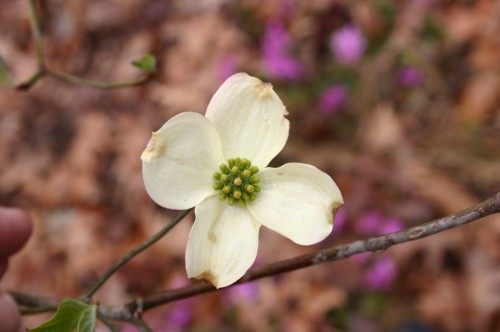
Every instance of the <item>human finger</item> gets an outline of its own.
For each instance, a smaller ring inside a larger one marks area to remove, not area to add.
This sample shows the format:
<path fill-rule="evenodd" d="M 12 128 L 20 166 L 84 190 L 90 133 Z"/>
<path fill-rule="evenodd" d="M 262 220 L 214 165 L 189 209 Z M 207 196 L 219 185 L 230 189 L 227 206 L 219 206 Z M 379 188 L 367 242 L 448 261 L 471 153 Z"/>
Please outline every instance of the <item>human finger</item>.
<path fill-rule="evenodd" d="M 5 293 L 0 291 L 0 313 L 1 331 L 6 332 L 18 332 L 20 325 L 20 314 L 17 306 L 13 299 L 9 295 Z"/>
<path fill-rule="evenodd" d="M 32 225 L 31 218 L 22 210 L 15 208 L 8 208 L 0 207 L 0 260 L 4 260 L 17 251 L 23 246 L 31 234 L 32 230 Z"/>

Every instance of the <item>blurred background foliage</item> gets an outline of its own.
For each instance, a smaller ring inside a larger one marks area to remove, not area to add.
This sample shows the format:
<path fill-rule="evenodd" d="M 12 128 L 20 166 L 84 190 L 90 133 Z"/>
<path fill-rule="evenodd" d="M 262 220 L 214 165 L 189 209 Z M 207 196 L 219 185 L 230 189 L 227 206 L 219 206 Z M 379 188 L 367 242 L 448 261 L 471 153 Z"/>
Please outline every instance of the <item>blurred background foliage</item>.
<path fill-rule="evenodd" d="M 35 234 L 23 252 L 12 259 L 3 285 L 20 291 L 60 298 L 78 295 L 120 255 L 161 228 L 174 213 L 155 206 L 144 191 L 139 157 L 151 134 L 173 115 L 188 111 L 204 113 L 208 100 L 225 78 L 242 70 L 272 83 L 288 109 L 291 126 L 290 141 L 275 161 L 276 166 L 288 161 L 310 162 L 331 175 L 341 188 L 346 203 L 337 216 L 332 235 L 316 247 L 323 247 L 397 230 L 458 211 L 495 193 L 500 187 L 500 1 L 485 0 L 377 0 L 371 1 L 299 0 L 176 0 L 168 1 L 142 0 L 38 0 L 47 67 L 86 78 L 114 82 L 140 77 L 141 72 L 130 63 L 148 53 L 156 56 L 158 69 L 152 80 L 142 86 L 110 91 L 96 90 L 44 77 L 26 93 L 0 86 L 0 205 L 25 207 L 35 218 Z M 494 218 L 372 255 L 359 255 L 340 262 L 319 266 L 170 304 L 147 313 L 146 318 L 157 331 L 493 331 L 500 329 L 500 219 Z M 97 296 L 104 303 L 116 304 L 163 289 L 188 285 L 184 270 L 184 250 L 193 216 L 189 217 L 162 241 L 118 272 Z M 36 71 L 37 65 L 30 27 L 27 1 L 0 0 L 0 53 L 15 82 L 23 82 Z M 263 229 L 257 264 L 264 264 L 315 250 L 310 247 L 302 247 Z M 23 327 L 33 327 L 48 316 L 26 316 Z"/>

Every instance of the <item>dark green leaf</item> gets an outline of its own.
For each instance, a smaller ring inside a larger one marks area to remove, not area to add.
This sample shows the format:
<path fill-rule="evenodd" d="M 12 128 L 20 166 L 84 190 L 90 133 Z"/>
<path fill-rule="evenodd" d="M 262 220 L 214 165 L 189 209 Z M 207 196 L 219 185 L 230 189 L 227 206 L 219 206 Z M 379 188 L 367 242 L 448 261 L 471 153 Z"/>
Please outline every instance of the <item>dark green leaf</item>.
<path fill-rule="evenodd" d="M 80 301 L 72 299 L 67 299 L 60 303 L 56 312 L 50 320 L 33 329 L 27 329 L 31 332 L 70 332 L 75 330 L 79 332 L 93 332 L 95 328 L 97 305 L 89 305 Z"/>
<path fill-rule="evenodd" d="M 78 323 L 77 330 L 79 332 L 94 332 L 96 321 L 97 306 L 95 305 L 90 305 L 92 306 L 88 306 L 88 308 L 83 311 L 81 315 Z"/>

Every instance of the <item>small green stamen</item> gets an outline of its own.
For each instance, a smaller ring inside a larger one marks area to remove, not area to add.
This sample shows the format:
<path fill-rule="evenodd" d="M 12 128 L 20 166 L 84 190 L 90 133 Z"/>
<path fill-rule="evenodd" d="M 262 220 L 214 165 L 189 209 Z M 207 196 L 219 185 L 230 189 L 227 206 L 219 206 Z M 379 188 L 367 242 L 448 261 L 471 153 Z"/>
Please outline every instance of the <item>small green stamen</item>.
<path fill-rule="evenodd" d="M 230 172 L 229 167 L 228 169 L 227 165 L 223 164 L 221 164 L 219 168 L 222 172 L 222 173 L 227 174 L 231 173 Z"/>
<path fill-rule="evenodd" d="M 257 194 L 261 189 L 260 185 L 255 185 L 260 182 L 260 177 L 255 175 L 259 172 L 258 167 L 252 165 L 251 161 L 245 158 L 229 158 L 226 164 L 221 164 L 219 167 L 220 172 L 218 171 L 213 174 L 214 182 L 213 189 L 220 192 L 218 198 L 222 201 L 228 199 L 228 205 L 236 205 L 244 207 L 250 202 L 256 200 Z"/>
<path fill-rule="evenodd" d="M 256 176 L 252 176 L 249 181 L 251 184 L 255 184 L 260 182 L 260 177 Z"/>

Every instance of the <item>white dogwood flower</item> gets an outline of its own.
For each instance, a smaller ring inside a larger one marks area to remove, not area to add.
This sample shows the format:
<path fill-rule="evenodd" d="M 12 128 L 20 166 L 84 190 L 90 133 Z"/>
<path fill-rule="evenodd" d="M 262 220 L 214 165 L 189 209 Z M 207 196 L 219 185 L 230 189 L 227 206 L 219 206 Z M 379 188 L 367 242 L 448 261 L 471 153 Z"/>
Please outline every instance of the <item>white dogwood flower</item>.
<path fill-rule="evenodd" d="M 144 183 L 148 193 L 157 204 L 170 209 L 187 209 L 195 206 L 196 219 L 190 233 L 186 253 L 186 269 L 189 277 L 205 280 L 218 288 L 233 284 L 250 268 L 257 255 L 259 227 L 263 225 L 301 245 L 310 245 L 323 240 L 332 230 L 335 212 L 343 202 L 342 196 L 337 186 L 329 176 L 311 165 L 296 163 L 290 163 L 278 168 L 267 168 L 268 163 L 284 148 L 290 130 L 285 106 L 269 84 L 242 72 L 227 79 L 215 94 L 209 104 L 205 116 L 195 113 L 183 113 L 173 117 L 154 133 L 142 155 Z"/>

